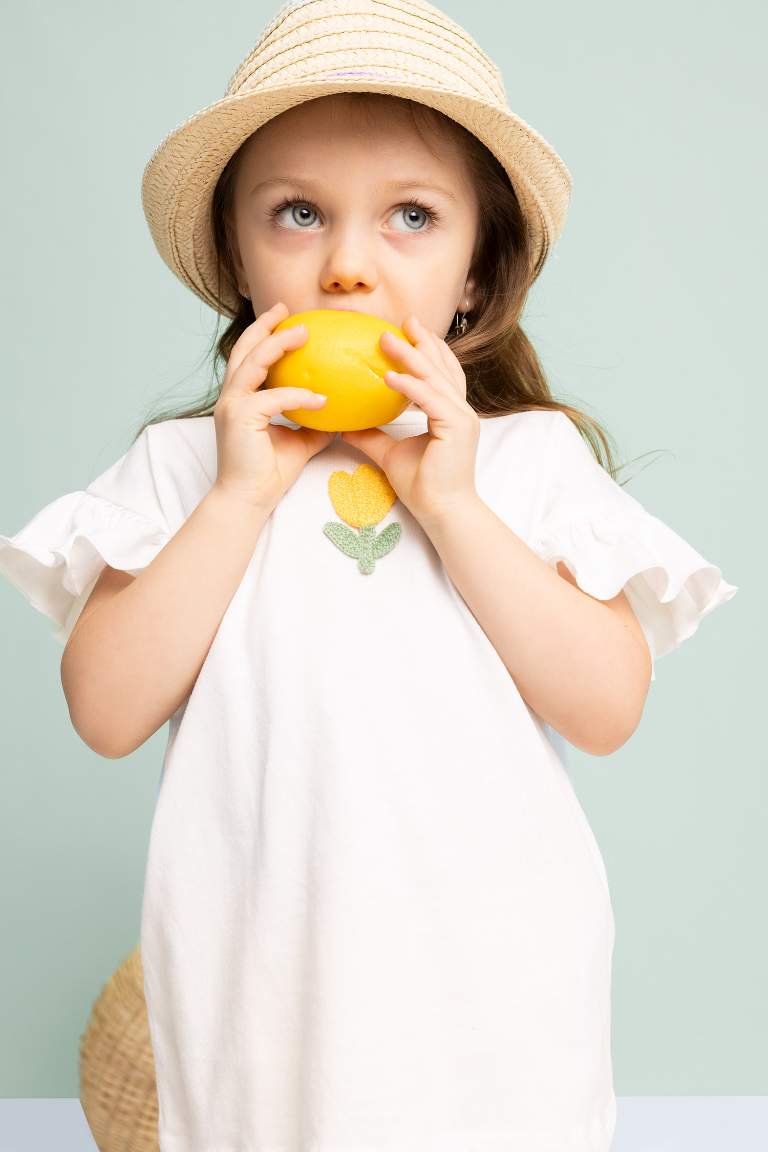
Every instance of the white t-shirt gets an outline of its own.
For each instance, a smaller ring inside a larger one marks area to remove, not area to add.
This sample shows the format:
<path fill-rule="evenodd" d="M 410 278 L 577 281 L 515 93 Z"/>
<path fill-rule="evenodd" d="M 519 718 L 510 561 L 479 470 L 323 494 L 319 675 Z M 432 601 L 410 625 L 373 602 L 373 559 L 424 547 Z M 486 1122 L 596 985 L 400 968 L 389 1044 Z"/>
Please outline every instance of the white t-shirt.
<path fill-rule="evenodd" d="M 430 540 L 366 455 L 338 437 L 310 460 L 266 523 L 188 698 L 172 718 L 150 838 L 140 930 L 145 989 L 157 1079 L 160 1152 L 551 1152 L 608 1152 L 616 1119 L 610 1046 L 613 913 L 602 855 L 566 771 L 562 740 L 528 708 L 508 670 L 451 581 Z M 606 474 L 566 415 L 540 410 L 481 420 L 476 473 L 477 493 L 509 527 L 552 566 L 563 558 L 585 591 L 602 600 L 625 590 L 657 660 L 693 634 L 702 618 L 737 592 L 718 569 Z M 216 443 L 213 417 L 173 419 L 146 429 L 123 457 L 84 489 L 53 500 L 13 537 L 0 537 L 0 569 L 67 638 L 104 564 L 139 573 L 178 530 L 216 479 Z M 426 414 L 411 408 L 384 428 L 396 438 L 426 431 Z"/>

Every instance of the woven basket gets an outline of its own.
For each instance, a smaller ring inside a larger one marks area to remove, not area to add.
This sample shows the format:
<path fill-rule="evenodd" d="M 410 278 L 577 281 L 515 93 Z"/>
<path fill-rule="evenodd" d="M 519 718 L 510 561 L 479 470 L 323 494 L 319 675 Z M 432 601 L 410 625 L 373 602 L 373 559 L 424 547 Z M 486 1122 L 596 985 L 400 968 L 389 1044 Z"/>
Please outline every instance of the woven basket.
<path fill-rule="evenodd" d="M 158 1152 L 158 1110 L 154 1062 L 145 1001 L 140 947 L 137 947 L 111 976 L 94 1004 L 86 1029 L 80 1040 L 80 1102 L 99 1152 Z"/>

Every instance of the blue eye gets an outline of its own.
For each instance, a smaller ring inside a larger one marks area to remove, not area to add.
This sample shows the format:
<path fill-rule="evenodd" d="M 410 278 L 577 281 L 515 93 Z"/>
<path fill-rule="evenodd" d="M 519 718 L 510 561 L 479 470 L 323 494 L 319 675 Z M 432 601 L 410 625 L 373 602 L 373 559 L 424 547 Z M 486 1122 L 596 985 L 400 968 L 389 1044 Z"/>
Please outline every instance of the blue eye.
<path fill-rule="evenodd" d="M 316 207 L 313 202 L 301 193 L 297 193 L 268 210 L 268 216 L 271 221 L 275 221 L 285 209 L 290 208 L 295 210 L 300 207 L 302 211 L 306 209 L 311 213 L 316 211 Z M 426 216 L 429 222 L 427 227 L 406 230 L 418 232 L 430 230 L 440 219 L 440 215 L 434 207 L 421 202 L 417 199 L 413 199 L 398 206 L 399 209 L 407 209 L 411 212 L 420 212 Z M 285 230 L 308 230 L 302 226 L 308 222 L 305 215 L 302 222 L 296 211 L 293 211 L 290 218 L 301 225 L 298 229 L 289 228 Z"/>

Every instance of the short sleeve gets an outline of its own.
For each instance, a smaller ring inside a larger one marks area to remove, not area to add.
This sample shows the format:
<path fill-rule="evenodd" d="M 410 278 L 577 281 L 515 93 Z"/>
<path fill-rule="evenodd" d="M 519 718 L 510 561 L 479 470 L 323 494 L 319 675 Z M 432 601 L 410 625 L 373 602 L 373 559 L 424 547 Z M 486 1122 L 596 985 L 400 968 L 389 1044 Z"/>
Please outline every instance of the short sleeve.
<path fill-rule="evenodd" d="M 152 452 L 152 424 L 143 430 L 126 453 L 82 490 L 64 494 L 45 506 L 13 536 L 0 536 L 0 573 L 17 587 L 32 606 L 52 619 L 55 624 L 54 638 L 65 645 L 102 569 L 107 565 L 135 575 L 150 563 L 172 535 L 159 498 Z"/>
<path fill-rule="evenodd" d="M 550 447 L 552 473 L 533 544 L 535 552 L 554 567 L 559 559 L 567 565 L 582 590 L 603 601 L 615 597 L 622 589 L 644 632 L 654 662 L 694 634 L 702 618 L 733 597 L 739 588 L 723 580 L 720 568 L 708 560 L 664 522 L 650 512 L 609 475 L 597 460 L 570 417 L 557 411 Z"/>

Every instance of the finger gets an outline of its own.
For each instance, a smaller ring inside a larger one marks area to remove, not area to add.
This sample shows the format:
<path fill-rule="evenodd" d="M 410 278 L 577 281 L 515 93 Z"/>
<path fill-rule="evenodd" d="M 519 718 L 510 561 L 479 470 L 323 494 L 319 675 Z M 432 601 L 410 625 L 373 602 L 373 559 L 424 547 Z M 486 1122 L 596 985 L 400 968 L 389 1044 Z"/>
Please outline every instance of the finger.
<path fill-rule="evenodd" d="M 429 357 L 425 351 L 412 345 L 388 332 L 384 332 L 381 338 L 382 347 L 386 353 L 399 366 L 403 367 L 414 376 L 421 376 L 428 379 L 439 392 L 455 394 L 455 389 L 445 377 L 442 367 L 431 358 L 436 354 L 433 349 Z"/>
<path fill-rule="evenodd" d="M 453 423 L 460 412 L 458 398 L 455 391 L 447 386 L 443 389 L 435 386 L 432 382 L 410 374 L 388 371 L 383 378 L 388 387 L 403 393 L 416 403 L 426 414 L 430 420 L 447 423 Z"/>
<path fill-rule="evenodd" d="M 225 385 L 251 350 L 272 331 L 274 327 L 289 315 L 289 311 L 284 302 L 278 301 L 273 307 L 259 315 L 257 319 L 246 328 L 234 345 L 227 362 L 227 369 L 225 375 Z"/>
<path fill-rule="evenodd" d="M 459 362 L 445 340 L 441 338 L 432 330 L 428 328 L 414 315 L 411 326 L 414 334 L 424 335 L 435 350 L 440 366 L 447 371 L 449 378 L 454 381 L 461 395 L 466 397 L 466 378 L 463 370 Z"/>
<path fill-rule="evenodd" d="M 387 455 L 395 440 L 388 434 L 377 428 L 372 429 L 344 431 L 340 434 L 342 439 L 366 454 L 371 459 L 385 472 Z"/>
<path fill-rule="evenodd" d="M 327 402 L 327 397 L 298 387 L 277 387 L 258 390 L 258 413 L 269 417 L 287 410 L 302 408 L 321 409 Z M 225 397 L 218 402 L 222 406 L 227 401 Z M 250 419 L 251 411 L 249 407 L 248 411 Z"/>
<path fill-rule="evenodd" d="M 409 338 L 417 340 L 417 346 L 434 358 L 434 362 L 439 372 L 445 373 L 457 394 L 466 400 L 466 379 L 460 365 L 445 342 L 434 332 L 423 324 L 415 314 L 411 314 L 407 321 L 406 331 Z"/>
<path fill-rule="evenodd" d="M 262 390 L 259 395 L 260 405 L 260 411 L 267 412 L 270 416 L 283 411 L 304 407 L 314 409 L 320 409 L 327 403 L 328 397 L 312 391 L 298 387 L 276 387 Z"/>
<path fill-rule="evenodd" d="M 430 333 L 431 338 L 434 343 L 441 368 L 462 398 L 466 399 L 466 378 L 462 367 L 445 342 L 434 333 Z"/>
<path fill-rule="evenodd" d="M 298 347 L 308 338 L 306 330 L 294 325 L 266 336 L 247 353 L 225 386 L 230 395 L 245 395 L 260 389 L 268 374 L 268 368 L 283 356 L 286 352 Z"/>
<path fill-rule="evenodd" d="M 437 353 L 434 342 L 430 338 L 431 334 L 430 330 L 420 323 L 414 313 L 403 322 L 402 328 L 411 344 L 415 346 L 429 358 L 439 371 L 444 363 Z"/>
<path fill-rule="evenodd" d="M 434 334 L 434 338 L 436 342 L 443 360 L 450 373 L 459 381 L 460 377 L 464 386 L 466 382 L 465 374 L 461 364 L 446 341 Z"/>

